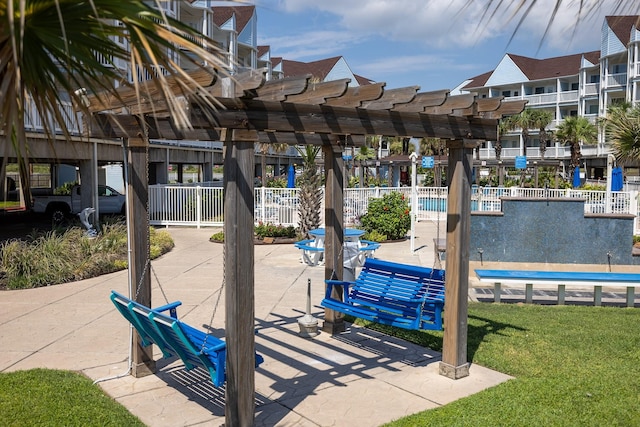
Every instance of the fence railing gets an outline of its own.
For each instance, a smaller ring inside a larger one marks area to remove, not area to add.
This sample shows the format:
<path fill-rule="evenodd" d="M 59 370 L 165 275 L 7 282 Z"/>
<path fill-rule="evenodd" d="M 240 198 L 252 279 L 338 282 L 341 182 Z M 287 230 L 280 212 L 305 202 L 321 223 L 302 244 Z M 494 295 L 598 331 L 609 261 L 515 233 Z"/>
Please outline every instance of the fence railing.
<path fill-rule="evenodd" d="M 224 223 L 223 188 L 218 187 L 193 185 L 187 186 L 163 185 L 151 185 L 149 189 L 149 212 L 151 224 L 163 226 L 176 225 L 188 225 L 200 227 L 222 226 Z M 630 214 L 635 216 L 634 227 L 634 234 L 640 234 L 639 205 L 638 190 L 614 192 L 575 189 L 479 187 L 473 186 L 471 197 L 471 211 L 501 211 L 501 197 L 542 198 L 581 198 L 585 200 L 584 209 L 586 213 L 601 213 Z M 299 188 L 269 188 L 261 187 L 255 189 L 254 206 L 255 222 L 297 226 L 299 221 Z M 344 190 L 344 224 L 349 225 L 357 224 L 360 217 L 367 212 L 369 201 L 391 192 L 401 192 L 408 201 L 411 201 L 411 187 L 377 187 L 373 188 L 350 188 Z M 446 221 L 447 201 L 447 187 L 417 187 L 417 220 Z M 321 218 L 324 222 L 324 196 L 321 211 Z M 542 218 L 541 220 L 554 221 L 558 218 Z"/>

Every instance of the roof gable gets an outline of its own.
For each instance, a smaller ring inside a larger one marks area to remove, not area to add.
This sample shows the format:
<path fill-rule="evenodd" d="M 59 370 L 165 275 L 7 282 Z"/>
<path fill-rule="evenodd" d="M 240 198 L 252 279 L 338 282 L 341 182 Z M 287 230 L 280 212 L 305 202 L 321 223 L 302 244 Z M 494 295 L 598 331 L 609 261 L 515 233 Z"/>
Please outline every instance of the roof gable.
<path fill-rule="evenodd" d="M 244 30 L 247 24 L 255 14 L 255 6 L 212 6 L 213 14 L 213 22 L 219 27 L 229 30 L 233 30 L 240 34 Z M 230 22 L 233 18 L 234 22 Z"/>
<path fill-rule="evenodd" d="M 500 85 L 518 83 L 529 79 L 527 77 L 513 59 L 512 55 L 506 54 L 487 80 L 485 85 L 488 86 Z"/>
<path fill-rule="evenodd" d="M 605 57 L 624 52 L 626 51 L 630 40 L 632 29 L 638 20 L 638 16 L 607 16 L 603 23 L 601 37 L 601 53 L 603 57 Z"/>
<path fill-rule="evenodd" d="M 283 71 L 286 77 L 297 76 L 301 76 L 306 74 L 310 74 L 321 81 L 324 81 L 326 77 L 341 57 L 333 57 L 311 62 L 302 62 L 283 59 L 282 61 L 283 65 Z"/>
<path fill-rule="evenodd" d="M 618 39 L 625 47 L 629 44 L 630 40 L 631 31 L 634 26 L 638 26 L 640 20 L 640 16 L 636 15 L 630 16 L 609 16 L 605 17 L 606 24 L 612 31 Z"/>
<path fill-rule="evenodd" d="M 262 45 L 257 47 L 257 55 L 258 59 L 263 60 L 269 60 L 270 52 L 270 46 L 266 45 Z"/>

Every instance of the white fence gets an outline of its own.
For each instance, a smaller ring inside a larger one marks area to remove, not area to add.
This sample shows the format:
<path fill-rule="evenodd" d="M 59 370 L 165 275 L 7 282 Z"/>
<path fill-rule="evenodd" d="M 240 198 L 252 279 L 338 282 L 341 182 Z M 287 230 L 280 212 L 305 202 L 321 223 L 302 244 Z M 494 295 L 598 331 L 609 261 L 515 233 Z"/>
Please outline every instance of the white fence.
<path fill-rule="evenodd" d="M 201 227 L 222 226 L 224 222 L 223 189 L 219 187 L 154 185 L 149 187 L 149 201 L 150 223 L 154 225 L 187 225 Z M 501 211 L 501 197 L 550 198 L 572 197 L 585 199 L 585 213 L 610 213 L 635 215 L 634 234 L 640 234 L 639 208 L 638 191 L 611 192 L 607 198 L 607 192 L 573 189 L 517 188 L 474 187 L 472 191 L 471 211 Z M 255 222 L 298 226 L 299 221 L 298 206 L 298 188 L 255 188 Z M 367 212 L 369 200 L 391 192 L 402 192 L 407 200 L 411 200 L 411 189 L 407 187 L 389 188 L 385 187 L 353 188 L 345 189 L 344 202 L 344 221 L 346 225 L 357 224 L 359 217 Z M 437 221 L 446 219 L 447 199 L 447 187 L 417 187 L 417 221 L 430 220 Z M 559 218 L 542 218 L 543 221 L 555 221 Z M 324 203 L 321 210 L 322 220 L 324 213 Z"/>

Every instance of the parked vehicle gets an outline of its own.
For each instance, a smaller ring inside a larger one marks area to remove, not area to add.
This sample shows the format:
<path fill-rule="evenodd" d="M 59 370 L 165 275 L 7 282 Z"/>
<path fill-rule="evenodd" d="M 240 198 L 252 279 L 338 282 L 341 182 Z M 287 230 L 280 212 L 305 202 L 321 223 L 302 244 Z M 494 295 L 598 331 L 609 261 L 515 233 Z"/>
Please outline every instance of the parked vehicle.
<path fill-rule="evenodd" d="M 72 187 L 70 195 L 59 195 L 37 196 L 33 198 L 33 212 L 38 213 L 44 213 L 48 215 L 55 221 L 61 221 L 66 217 L 72 214 L 77 214 L 82 210 L 81 201 L 81 188 L 78 184 Z M 126 207 L 126 197 L 111 187 L 104 185 L 98 185 L 98 191 L 99 207 L 98 209 L 100 214 L 124 214 Z"/>

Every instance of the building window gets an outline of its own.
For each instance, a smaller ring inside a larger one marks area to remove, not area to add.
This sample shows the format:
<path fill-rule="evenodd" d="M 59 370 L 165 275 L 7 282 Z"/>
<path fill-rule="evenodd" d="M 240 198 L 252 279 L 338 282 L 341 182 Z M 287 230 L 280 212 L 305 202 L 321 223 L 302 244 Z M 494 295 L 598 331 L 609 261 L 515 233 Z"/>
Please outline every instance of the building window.
<path fill-rule="evenodd" d="M 502 96 L 506 97 L 510 97 L 511 95 L 511 91 L 502 91 Z"/>
<path fill-rule="evenodd" d="M 598 83 L 599 81 L 599 75 L 591 75 L 590 78 L 590 83 Z"/>
<path fill-rule="evenodd" d="M 626 64 L 616 64 L 612 66 L 612 73 L 615 74 L 626 73 L 626 68 L 627 70 Z"/>
<path fill-rule="evenodd" d="M 574 91 L 578 90 L 579 86 L 579 83 L 572 83 L 571 85 L 571 89 L 569 90 Z"/>
<path fill-rule="evenodd" d="M 535 94 L 544 94 L 545 92 L 545 88 L 543 87 L 536 87 L 535 90 Z"/>

